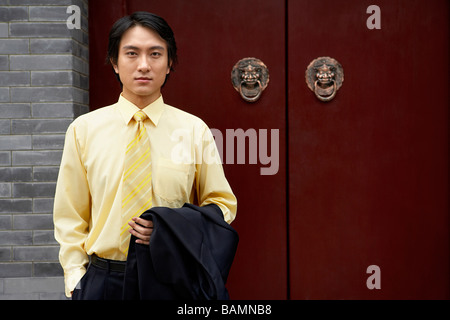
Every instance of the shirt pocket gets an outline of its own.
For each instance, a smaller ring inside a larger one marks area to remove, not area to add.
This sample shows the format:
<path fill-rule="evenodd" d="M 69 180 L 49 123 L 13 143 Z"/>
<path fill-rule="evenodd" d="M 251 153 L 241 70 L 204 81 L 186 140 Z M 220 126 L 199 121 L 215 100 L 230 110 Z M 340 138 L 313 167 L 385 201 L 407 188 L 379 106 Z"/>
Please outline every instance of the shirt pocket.
<path fill-rule="evenodd" d="M 153 173 L 154 178 L 152 182 L 154 194 L 163 200 L 177 206 L 182 205 L 188 201 L 190 189 L 188 185 L 191 165 L 189 164 L 182 164 L 174 163 L 172 160 L 164 158 L 159 158 Z"/>

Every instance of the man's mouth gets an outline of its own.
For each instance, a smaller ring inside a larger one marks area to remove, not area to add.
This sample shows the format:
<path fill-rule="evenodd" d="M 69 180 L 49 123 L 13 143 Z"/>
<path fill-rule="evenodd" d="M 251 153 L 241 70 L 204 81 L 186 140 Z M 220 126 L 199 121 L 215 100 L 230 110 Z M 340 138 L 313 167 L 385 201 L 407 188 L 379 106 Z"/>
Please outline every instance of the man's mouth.
<path fill-rule="evenodd" d="M 139 77 L 134 79 L 137 81 L 140 82 L 148 82 L 152 80 L 151 78 L 145 77 Z"/>

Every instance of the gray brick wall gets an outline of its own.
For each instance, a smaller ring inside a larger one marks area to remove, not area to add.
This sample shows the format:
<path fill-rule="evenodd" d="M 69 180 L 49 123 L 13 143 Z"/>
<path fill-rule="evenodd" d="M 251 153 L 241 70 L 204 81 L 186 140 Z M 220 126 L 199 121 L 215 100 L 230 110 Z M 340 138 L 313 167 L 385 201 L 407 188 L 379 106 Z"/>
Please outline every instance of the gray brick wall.
<path fill-rule="evenodd" d="M 67 127 L 77 116 L 88 111 L 88 0 L 0 0 L 0 299 L 64 299 L 63 273 L 58 261 L 59 246 L 54 238 L 52 213 L 54 192 Z M 69 5 L 77 5 L 81 10 L 81 29 L 68 29 L 66 22 L 70 15 L 67 11 Z"/>

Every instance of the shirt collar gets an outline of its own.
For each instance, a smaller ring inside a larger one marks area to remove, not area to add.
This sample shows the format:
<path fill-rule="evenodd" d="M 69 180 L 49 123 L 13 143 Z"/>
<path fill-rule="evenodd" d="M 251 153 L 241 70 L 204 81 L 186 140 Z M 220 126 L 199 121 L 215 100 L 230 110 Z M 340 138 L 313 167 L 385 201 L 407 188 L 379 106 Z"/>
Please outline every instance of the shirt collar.
<path fill-rule="evenodd" d="M 124 121 L 127 126 L 131 120 L 136 112 L 141 110 L 138 107 L 128 100 L 121 94 L 118 101 L 117 105 L 118 109 L 121 114 Z M 164 102 L 161 94 L 158 99 L 144 108 L 142 110 L 156 127 L 162 114 L 164 110 Z"/>

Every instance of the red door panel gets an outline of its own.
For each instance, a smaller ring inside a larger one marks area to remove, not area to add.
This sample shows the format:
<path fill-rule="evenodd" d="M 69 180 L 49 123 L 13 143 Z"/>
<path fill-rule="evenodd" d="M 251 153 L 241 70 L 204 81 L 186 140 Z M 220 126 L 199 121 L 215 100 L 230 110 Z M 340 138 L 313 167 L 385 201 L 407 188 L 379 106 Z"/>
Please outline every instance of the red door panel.
<path fill-rule="evenodd" d="M 170 0 L 158 1 L 130 0 L 125 2 L 127 14 L 141 10 L 155 13 L 163 17 L 171 26 L 175 34 L 179 51 L 179 62 L 163 90 L 164 102 L 201 117 L 211 128 L 218 129 L 223 136 L 223 156 L 226 160 L 226 145 L 237 145 L 237 141 L 227 138 L 226 129 L 242 129 L 247 132 L 255 132 L 259 143 L 261 136 L 258 129 L 279 130 L 278 173 L 274 175 L 260 175 L 260 167 L 268 167 L 258 160 L 258 164 L 249 164 L 249 156 L 247 152 L 245 164 L 236 164 L 237 158 L 235 152 L 234 164 L 226 163 L 224 169 L 230 184 L 238 199 L 238 214 L 233 226 L 239 233 L 240 239 L 238 250 L 227 284 L 232 299 L 285 299 L 287 295 L 286 205 L 285 134 L 285 70 L 284 3 L 276 0 L 264 1 L 254 0 L 250 1 Z M 259 101 L 252 103 L 244 102 L 231 84 L 231 71 L 236 61 L 246 57 L 260 58 L 269 68 L 270 82 Z M 102 67 L 103 72 L 91 70 L 91 104 L 102 106 L 115 101 L 119 92 L 95 90 L 97 81 L 109 81 L 111 88 L 118 88 L 109 68 Z M 91 28 L 102 28 L 102 34 L 95 33 L 94 43 L 96 47 L 106 48 L 108 31 L 112 22 L 103 21 L 109 28 L 104 28 L 95 23 Z M 106 7 L 97 6 L 97 1 L 90 3 L 91 15 L 101 16 Z M 104 54 L 91 55 L 91 65 L 102 64 Z M 245 150 L 249 152 L 251 142 L 247 138 Z M 100 75 L 106 75 L 105 79 L 99 79 Z"/>
<path fill-rule="evenodd" d="M 366 27 L 368 1 L 321 1 L 289 1 L 289 93 L 290 257 L 291 298 L 296 299 L 410 299 L 449 298 L 448 144 L 448 1 L 375 1 L 381 10 L 381 30 L 370 30 Z M 306 86 L 304 72 L 311 60 L 321 56 L 330 56 L 338 60 L 344 68 L 345 80 L 335 99 L 327 103 L 320 102 Z M 368 289 L 365 282 L 370 275 L 365 272 L 370 265 L 380 266 L 381 289 Z"/>
<path fill-rule="evenodd" d="M 106 61 L 109 31 L 115 21 L 126 14 L 126 0 L 114 0 L 114 6 L 111 1 L 105 0 L 98 0 L 89 2 L 89 73 L 90 71 L 89 84 L 90 88 L 89 93 L 89 99 L 90 109 L 93 110 L 116 103 L 121 90 L 119 83 L 116 79 L 112 67 Z"/>

